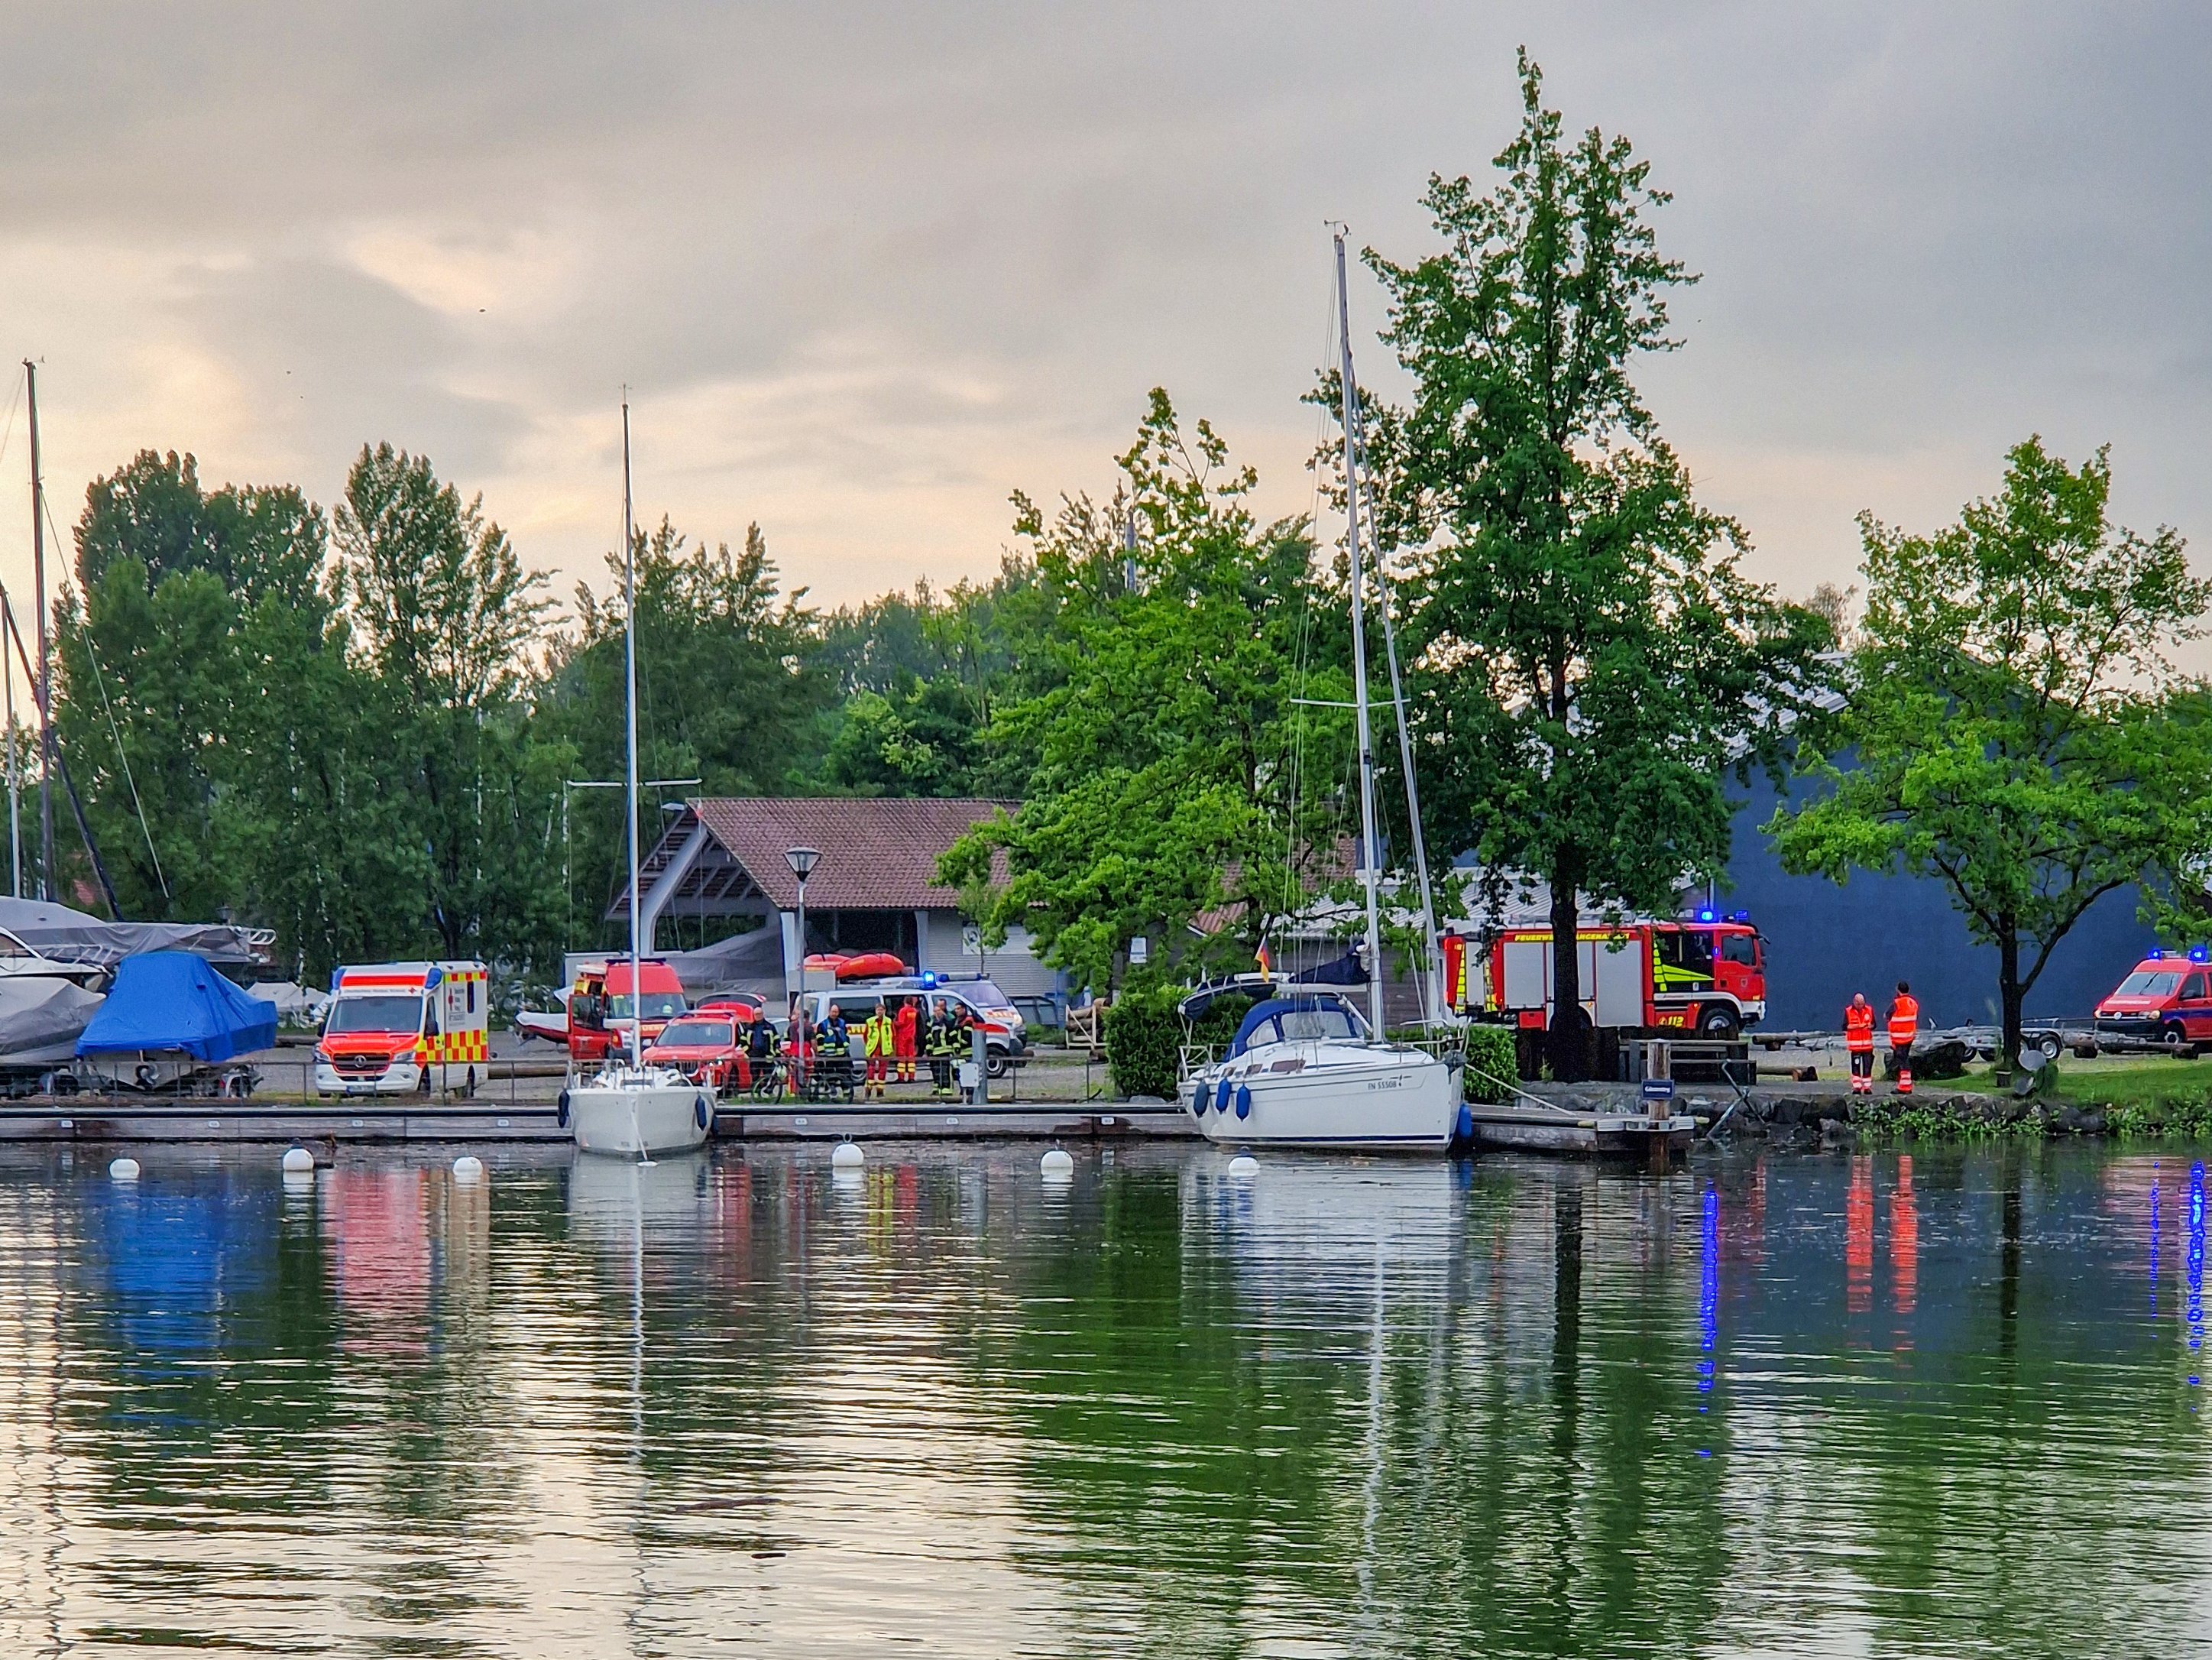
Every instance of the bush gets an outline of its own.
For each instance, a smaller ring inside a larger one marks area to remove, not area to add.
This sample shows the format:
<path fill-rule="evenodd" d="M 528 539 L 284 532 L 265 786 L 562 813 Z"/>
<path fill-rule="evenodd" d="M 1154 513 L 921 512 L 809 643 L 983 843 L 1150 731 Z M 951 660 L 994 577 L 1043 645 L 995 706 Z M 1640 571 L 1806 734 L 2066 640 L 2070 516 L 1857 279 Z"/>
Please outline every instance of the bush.
<path fill-rule="evenodd" d="M 1110 1079 L 1122 1098 L 1147 1095 L 1171 1101 L 1177 1098 L 1182 1025 L 1172 992 L 1127 994 L 1107 1010 L 1103 1033 Z"/>
<path fill-rule="evenodd" d="M 1463 1035 L 1467 1063 L 1463 1085 L 1464 1099 L 1470 1104 L 1498 1104 L 1509 1102 L 1518 1073 L 1515 1037 L 1510 1027 L 1478 1023 L 1467 1028 Z"/>

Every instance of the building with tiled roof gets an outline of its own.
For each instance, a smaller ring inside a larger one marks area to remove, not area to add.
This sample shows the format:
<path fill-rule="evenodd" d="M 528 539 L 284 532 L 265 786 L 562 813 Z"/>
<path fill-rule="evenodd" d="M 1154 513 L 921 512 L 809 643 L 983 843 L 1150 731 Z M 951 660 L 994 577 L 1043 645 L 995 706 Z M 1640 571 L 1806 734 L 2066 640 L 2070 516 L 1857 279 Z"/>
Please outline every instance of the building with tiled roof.
<path fill-rule="evenodd" d="M 820 952 L 892 951 L 916 969 L 955 973 L 987 971 L 1013 996 L 1048 994 L 1058 989 L 1058 975 L 1038 962 L 1020 930 L 986 955 L 958 913 L 956 892 L 933 883 L 938 859 L 967 830 L 1018 804 L 983 799 L 713 798 L 688 800 L 641 861 L 641 929 L 647 949 L 663 953 L 693 939 L 730 934 L 732 919 L 753 919 L 777 931 L 777 946 L 763 939 L 750 952 L 750 988 L 770 994 L 777 988 L 759 982 L 781 972 L 782 991 L 796 991 L 804 956 Z M 804 846 L 820 854 L 805 886 L 805 943 L 799 939 L 799 886 L 786 851 Z M 619 887 L 605 915 L 611 921 L 628 922 L 627 883 Z"/>

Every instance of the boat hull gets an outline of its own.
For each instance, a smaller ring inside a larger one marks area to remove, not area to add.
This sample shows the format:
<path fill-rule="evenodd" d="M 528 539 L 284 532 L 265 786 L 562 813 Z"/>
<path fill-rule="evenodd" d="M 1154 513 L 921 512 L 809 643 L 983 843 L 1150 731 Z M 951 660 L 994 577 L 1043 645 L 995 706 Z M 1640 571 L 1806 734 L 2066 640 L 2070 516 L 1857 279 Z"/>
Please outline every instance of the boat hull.
<path fill-rule="evenodd" d="M 1184 1101 L 1206 1140 L 1226 1146 L 1442 1153 L 1452 1146 L 1461 1130 L 1460 1072 L 1416 1050 L 1352 1051 L 1288 1073 L 1262 1066 L 1211 1067 L 1193 1080 Z"/>
<path fill-rule="evenodd" d="M 575 1085 L 568 1091 L 567 1112 L 574 1143 L 580 1152 L 635 1158 L 695 1149 L 708 1140 L 714 1118 L 714 1100 L 712 1092 L 697 1085 L 657 1083 L 641 1084 L 608 1083 Z"/>

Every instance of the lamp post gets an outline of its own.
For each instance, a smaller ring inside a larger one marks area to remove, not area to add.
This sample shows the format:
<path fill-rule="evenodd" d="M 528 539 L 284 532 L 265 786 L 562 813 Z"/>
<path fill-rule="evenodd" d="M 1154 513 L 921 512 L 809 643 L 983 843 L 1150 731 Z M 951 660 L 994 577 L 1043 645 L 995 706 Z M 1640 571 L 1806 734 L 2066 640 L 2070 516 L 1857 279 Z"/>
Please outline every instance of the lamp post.
<path fill-rule="evenodd" d="M 805 988 L 805 964 L 807 954 L 805 930 L 805 891 L 808 878 L 822 855 L 817 850 L 805 845 L 787 849 L 785 855 L 787 864 L 797 879 L 798 887 L 797 927 L 797 946 L 800 959 L 799 990 L 803 994 Z"/>

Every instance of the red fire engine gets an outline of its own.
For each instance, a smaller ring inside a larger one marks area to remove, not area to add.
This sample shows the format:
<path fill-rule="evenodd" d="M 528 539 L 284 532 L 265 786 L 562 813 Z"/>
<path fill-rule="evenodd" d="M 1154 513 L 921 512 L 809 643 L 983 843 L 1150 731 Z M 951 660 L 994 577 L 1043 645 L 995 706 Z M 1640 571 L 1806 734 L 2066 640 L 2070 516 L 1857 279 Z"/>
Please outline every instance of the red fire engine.
<path fill-rule="evenodd" d="M 1766 1006 L 1763 941 L 1746 913 L 1698 912 L 1678 921 L 1628 921 L 1616 926 L 1585 921 L 1577 932 L 1580 1000 L 1593 1025 L 1659 1033 L 1689 1031 L 1708 1037 L 1731 1037 L 1762 1019 Z M 1446 934 L 1442 942 L 1448 1004 L 1454 1012 L 1473 1018 L 1540 1029 L 1551 1024 L 1553 976 L 1552 930 L 1541 925 L 1506 927 L 1487 946 L 1468 936 Z"/>

